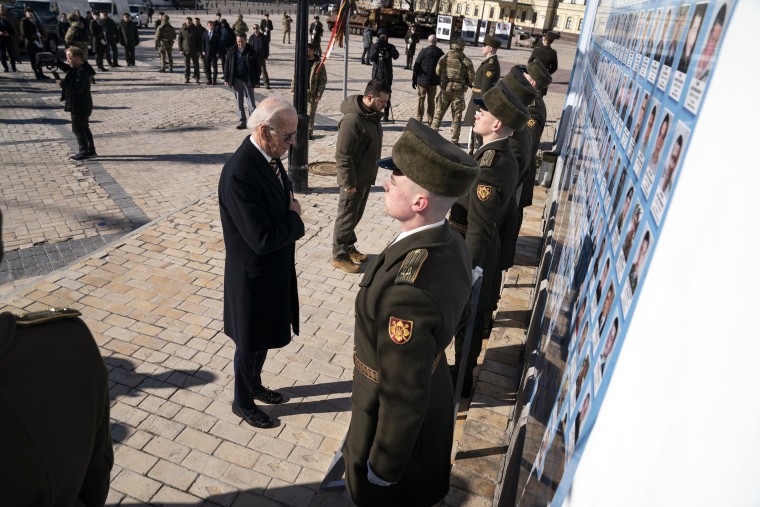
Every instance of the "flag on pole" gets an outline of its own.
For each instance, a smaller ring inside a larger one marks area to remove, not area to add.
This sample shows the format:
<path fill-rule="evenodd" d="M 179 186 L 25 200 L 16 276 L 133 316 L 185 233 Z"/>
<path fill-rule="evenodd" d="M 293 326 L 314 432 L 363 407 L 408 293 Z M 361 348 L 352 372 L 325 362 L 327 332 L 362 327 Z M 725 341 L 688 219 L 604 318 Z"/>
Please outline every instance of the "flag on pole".
<path fill-rule="evenodd" d="M 329 57 L 336 43 L 342 48 L 343 46 L 343 39 L 346 26 L 346 22 L 350 12 L 349 0 L 341 0 L 340 6 L 335 23 L 334 23 L 330 39 L 319 65 L 317 71 L 324 65 L 324 63 Z"/>

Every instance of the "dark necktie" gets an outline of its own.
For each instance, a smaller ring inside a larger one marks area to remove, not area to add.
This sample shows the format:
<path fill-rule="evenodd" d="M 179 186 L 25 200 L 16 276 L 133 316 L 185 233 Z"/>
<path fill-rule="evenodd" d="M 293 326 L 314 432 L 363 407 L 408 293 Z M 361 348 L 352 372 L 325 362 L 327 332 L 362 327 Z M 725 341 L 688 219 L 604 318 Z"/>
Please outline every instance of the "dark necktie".
<path fill-rule="evenodd" d="M 270 160 L 270 164 L 272 167 L 275 174 L 283 187 L 284 187 L 284 185 L 281 168 L 280 169 L 279 159 L 274 159 L 274 158 Z"/>

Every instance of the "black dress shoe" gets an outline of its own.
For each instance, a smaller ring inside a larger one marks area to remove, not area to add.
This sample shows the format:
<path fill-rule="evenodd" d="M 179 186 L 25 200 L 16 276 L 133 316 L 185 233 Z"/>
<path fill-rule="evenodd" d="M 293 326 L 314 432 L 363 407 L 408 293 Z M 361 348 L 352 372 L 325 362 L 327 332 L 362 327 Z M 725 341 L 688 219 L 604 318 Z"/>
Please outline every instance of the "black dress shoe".
<path fill-rule="evenodd" d="M 243 419 L 248 424 L 257 428 L 268 428 L 273 426 L 274 420 L 269 416 L 258 408 L 254 407 L 250 409 L 244 409 L 233 404 L 232 405 L 232 412 Z"/>
<path fill-rule="evenodd" d="M 245 123 L 241 123 L 236 126 L 236 127 L 238 130 L 242 130 L 246 128 L 246 124 Z"/>
<path fill-rule="evenodd" d="M 261 390 L 254 391 L 252 395 L 253 399 L 265 402 L 271 404 L 280 404 L 283 400 L 283 396 L 279 393 L 262 386 Z"/>
<path fill-rule="evenodd" d="M 83 153 L 78 153 L 69 157 L 69 160 L 80 161 L 78 160 L 83 160 L 88 158 L 88 155 Z"/>
<path fill-rule="evenodd" d="M 88 158 L 96 157 L 98 156 L 97 152 L 93 149 L 91 150 L 89 150 L 87 154 Z"/>

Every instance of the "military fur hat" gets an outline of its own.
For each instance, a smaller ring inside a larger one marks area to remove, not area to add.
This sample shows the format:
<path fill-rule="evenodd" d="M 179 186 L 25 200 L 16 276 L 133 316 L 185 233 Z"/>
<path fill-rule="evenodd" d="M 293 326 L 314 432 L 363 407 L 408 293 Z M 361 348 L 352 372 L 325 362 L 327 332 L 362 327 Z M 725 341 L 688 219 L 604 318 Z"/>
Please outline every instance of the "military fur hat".
<path fill-rule="evenodd" d="M 547 31 L 544 35 L 550 44 L 556 40 L 560 38 L 560 34 L 556 32 L 551 31 Z"/>
<path fill-rule="evenodd" d="M 528 73 L 536 83 L 536 87 L 540 90 L 545 90 L 552 82 L 552 77 L 544 65 L 540 60 L 536 59 L 526 65 Z"/>
<path fill-rule="evenodd" d="M 503 79 L 507 87 L 523 104 L 527 106 L 540 96 L 540 92 L 534 87 L 530 83 L 524 76 L 524 66 L 517 65 L 511 68 L 508 74 Z"/>
<path fill-rule="evenodd" d="M 489 112 L 509 128 L 516 131 L 521 130 L 526 124 L 530 118 L 530 114 L 528 110 L 514 93 L 509 90 L 504 80 L 500 80 L 495 86 L 484 93 L 481 99 L 474 99 L 475 104 L 485 108 Z"/>
<path fill-rule="evenodd" d="M 404 131 L 392 149 L 392 157 L 378 161 L 378 166 L 389 169 L 397 169 L 415 183 L 432 193 L 450 197 L 458 197 L 468 193 L 479 173 L 479 166 L 474 159 L 426 125 L 416 119 L 410 118 Z"/>
<path fill-rule="evenodd" d="M 79 18 L 77 14 L 76 13 L 72 13 L 68 15 L 68 21 L 71 22 L 75 22 L 79 20 Z"/>
<path fill-rule="evenodd" d="M 489 46 L 493 48 L 494 50 L 498 50 L 501 46 L 501 42 L 500 40 L 493 37 L 490 34 L 486 34 L 483 42 L 484 46 Z"/>

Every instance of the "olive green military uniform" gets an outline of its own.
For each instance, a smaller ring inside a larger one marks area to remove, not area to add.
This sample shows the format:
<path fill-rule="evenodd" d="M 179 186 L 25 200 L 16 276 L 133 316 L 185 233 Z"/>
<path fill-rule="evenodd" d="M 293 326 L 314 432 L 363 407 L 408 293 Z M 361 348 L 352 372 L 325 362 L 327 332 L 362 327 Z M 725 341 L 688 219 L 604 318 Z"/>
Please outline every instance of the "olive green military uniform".
<path fill-rule="evenodd" d="M 452 206 L 449 218 L 452 228 L 464 236 L 468 251 L 472 259 L 472 267 L 479 266 L 483 269 L 483 278 L 472 339 L 466 364 L 469 375 L 465 382 L 471 383 L 471 373 L 481 352 L 484 330 L 489 328 L 490 316 L 495 309 L 492 295 L 501 281 L 501 271 L 498 267 L 501 247 L 501 243 L 499 231 L 506 219 L 510 203 L 514 202 L 518 179 L 518 165 L 510 148 L 508 138 L 502 138 L 483 145 L 473 156 L 480 163 L 481 171 L 469 194 L 462 197 Z M 456 334 L 455 348 L 458 365 L 464 339 L 465 329 Z M 465 384 L 463 392 L 467 393 L 470 389 Z"/>
<path fill-rule="evenodd" d="M 173 71 L 173 61 L 172 50 L 174 42 L 177 36 L 175 30 L 169 22 L 169 15 L 164 15 L 163 20 L 156 30 L 155 43 L 155 47 L 159 52 L 160 58 L 161 72 L 165 71 L 168 64 L 170 72 Z"/>
<path fill-rule="evenodd" d="M 391 245 L 370 263 L 360 285 L 355 307 L 355 365 L 352 399 L 352 419 L 343 450 L 346 463 L 347 484 L 352 497 L 358 506 L 429 506 L 441 500 L 449 490 L 450 456 L 453 434 L 453 404 L 451 380 L 445 364 L 445 350 L 451 341 L 470 290 L 470 263 L 463 240 L 447 223 L 409 236 Z M 396 484 L 384 487 L 368 482 L 368 461 L 376 475 Z"/>
<path fill-rule="evenodd" d="M 110 473 L 114 460 L 109 417 L 109 396 L 108 373 L 92 334 L 78 316 L 79 312 L 68 310 L 51 310 L 19 317 L 8 313 L 0 313 L 0 446 L 3 454 L 0 463 L 1 504 L 9 506 L 49 505 L 54 506 L 104 506 L 109 491 Z"/>
<path fill-rule="evenodd" d="M 310 69 L 307 93 L 307 100 L 309 104 L 309 120 L 308 131 L 310 138 L 313 134 L 313 129 L 317 108 L 326 87 L 327 79 L 325 65 L 321 64 L 318 58 L 311 63 Z M 295 88 L 295 76 L 291 84 L 291 93 Z"/>
<path fill-rule="evenodd" d="M 466 112 L 464 116 L 463 125 L 468 126 L 472 126 L 477 108 L 473 101 L 476 98 L 481 98 L 483 93 L 490 89 L 497 83 L 500 78 L 500 64 L 496 55 L 492 55 L 483 61 L 478 68 L 475 74 L 475 78 L 473 84 L 472 94 L 469 101 Z"/>
<path fill-rule="evenodd" d="M 72 46 L 80 48 L 82 50 L 85 60 L 87 60 L 88 48 L 88 40 L 84 25 L 76 14 L 71 14 L 68 19 L 70 24 L 64 37 L 64 40 L 67 46 Z"/>
<path fill-rule="evenodd" d="M 240 36 L 241 35 L 247 38 L 247 34 L 249 30 L 248 26 L 243 20 L 243 15 L 239 14 L 236 22 L 233 24 L 232 29 L 236 36 Z"/>
<path fill-rule="evenodd" d="M 435 115 L 431 127 L 435 130 L 439 129 L 442 118 L 451 105 L 452 111 L 452 123 L 451 140 L 455 145 L 459 142 L 461 118 L 465 108 L 464 95 L 467 88 L 471 86 L 475 77 L 474 67 L 471 60 L 464 55 L 460 46 L 452 44 L 452 48 L 447 55 L 439 60 L 436 70 L 437 75 L 441 76 L 441 88 L 437 100 Z"/>

